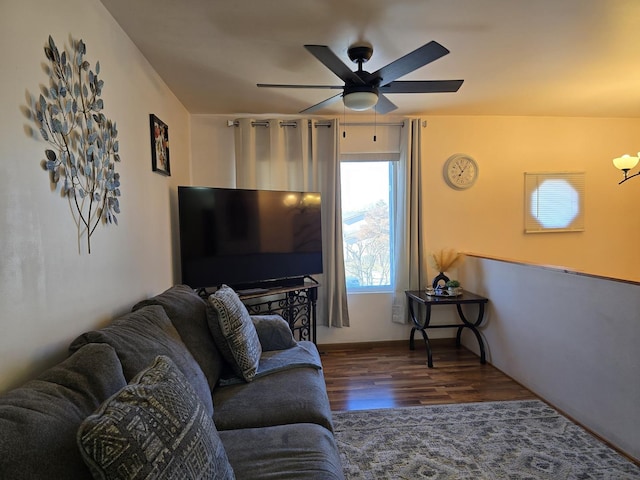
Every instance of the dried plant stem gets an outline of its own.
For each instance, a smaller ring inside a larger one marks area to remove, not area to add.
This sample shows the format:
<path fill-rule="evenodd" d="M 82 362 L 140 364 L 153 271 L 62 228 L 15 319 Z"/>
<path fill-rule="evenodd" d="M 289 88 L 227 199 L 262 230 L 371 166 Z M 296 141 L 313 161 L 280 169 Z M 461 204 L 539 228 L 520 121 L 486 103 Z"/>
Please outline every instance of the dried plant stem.
<path fill-rule="evenodd" d="M 441 249 L 430 254 L 431 263 L 434 268 L 439 272 L 446 272 L 457 264 L 463 259 L 463 255 L 456 251 L 452 249 Z"/>

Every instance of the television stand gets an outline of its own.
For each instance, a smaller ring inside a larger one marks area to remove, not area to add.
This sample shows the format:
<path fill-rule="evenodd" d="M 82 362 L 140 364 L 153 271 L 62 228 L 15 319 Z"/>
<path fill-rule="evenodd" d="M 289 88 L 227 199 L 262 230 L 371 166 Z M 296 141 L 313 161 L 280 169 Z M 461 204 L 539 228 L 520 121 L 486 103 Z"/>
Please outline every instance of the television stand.
<path fill-rule="evenodd" d="M 269 292 L 269 289 L 265 288 L 248 288 L 246 289 L 236 290 L 236 293 L 240 296 L 252 295 L 257 294 L 264 294 Z"/>
<path fill-rule="evenodd" d="M 311 340 L 315 345 L 316 341 L 316 314 L 319 283 L 310 283 L 306 282 L 295 285 L 277 286 L 270 288 L 251 289 L 256 291 L 241 290 L 237 293 L 251 315 L 258 315 L 279 314 L 286 320 L 296 340 Z"/>

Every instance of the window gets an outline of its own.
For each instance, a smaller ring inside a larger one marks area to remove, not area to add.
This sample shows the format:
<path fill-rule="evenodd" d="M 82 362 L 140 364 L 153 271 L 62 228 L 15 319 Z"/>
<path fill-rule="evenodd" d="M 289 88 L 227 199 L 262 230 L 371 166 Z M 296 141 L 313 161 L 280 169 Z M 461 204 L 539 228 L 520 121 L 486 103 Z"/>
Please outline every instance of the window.
<path fill-rule="evenodd" d="M 392 170 L 394 161 L 341 161 L 341 187 L 344 257 L 347 288 L 350 291 L 388 290 L 392 283 L 392 229 L 390 219 L 392 200 Z"/>
<path fill-rule="evenodd" d="M 584 231 L 584 172 L 576 173 L 525 173 L 525 233 L 580 231 Z"/>

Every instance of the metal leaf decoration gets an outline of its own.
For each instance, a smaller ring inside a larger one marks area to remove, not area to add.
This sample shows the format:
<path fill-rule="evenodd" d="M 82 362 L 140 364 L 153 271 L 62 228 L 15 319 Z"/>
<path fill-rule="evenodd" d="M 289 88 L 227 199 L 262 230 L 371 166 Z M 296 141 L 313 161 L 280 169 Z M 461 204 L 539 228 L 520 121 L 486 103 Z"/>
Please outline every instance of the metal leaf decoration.
<path fill-rule="evenodd" d="M 117 224 L 116 214 L 120 214 L 120 175 L 115 170 L 115 163 L 120 161 L 116 124 L 103 114 L 104 101 L 100 98 L 105 81 L 99 79 L 100 63 L 96 62 L 95 71 L 91 71 L 91 65 L 85 58 L 86 46 L 82 40 L 74 41 L 70 51 L 60 52 L 50 35 L 44 50 L 50 64 L 48 88 L 43 88 L 37 101 L 32 102 L 32 116 L 42 137 L 51 146 L 45 150 L 44 168 L 49 172 L 51 183 L 60 184 L 61 194 L 69 200 L 78 229 L 78 239 L 86 233 L 88 253 L 91 253 L 91 237 L 99 223 Z"/>

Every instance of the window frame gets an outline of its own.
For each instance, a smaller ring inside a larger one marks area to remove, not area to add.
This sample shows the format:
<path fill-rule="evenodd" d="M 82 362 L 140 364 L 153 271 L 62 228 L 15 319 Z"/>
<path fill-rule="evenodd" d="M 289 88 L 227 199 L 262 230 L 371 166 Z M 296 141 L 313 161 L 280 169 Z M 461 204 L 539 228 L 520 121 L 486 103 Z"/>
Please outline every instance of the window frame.
<path fill-rule="evenodd" d="M 343 163 L 368 163 L 381 162 L 388 163 L 388 178 L 389 196 L 388 203 L 389 225 L 389 251 L 390 259 L 389 284 L 383 285 L 350 286 L 346 285 L 347 293 L 352 294 L 375 293 L 389 293 L 394 291 L 395 269 L 395 225 L 393 221 L 393 213 L 395 209 L 395 199 L 398 186 L 395 181 L 397 177 L 396 173 L 399 163 L 398 154 L 392 153 L 387 154 L 373 153 L 369 154 L 365 153 L 357 153 L 359 154 L 343 155 L 340 161 L 340 169 Z M 345 267 L 345 282 L 346 280 L 346 255 L 344 255 Z M 342 204 L 341 207 L 341 222 L 343 222 L 342 215 Z M 340 188 L 342 189 L 342 174 Z"/>

